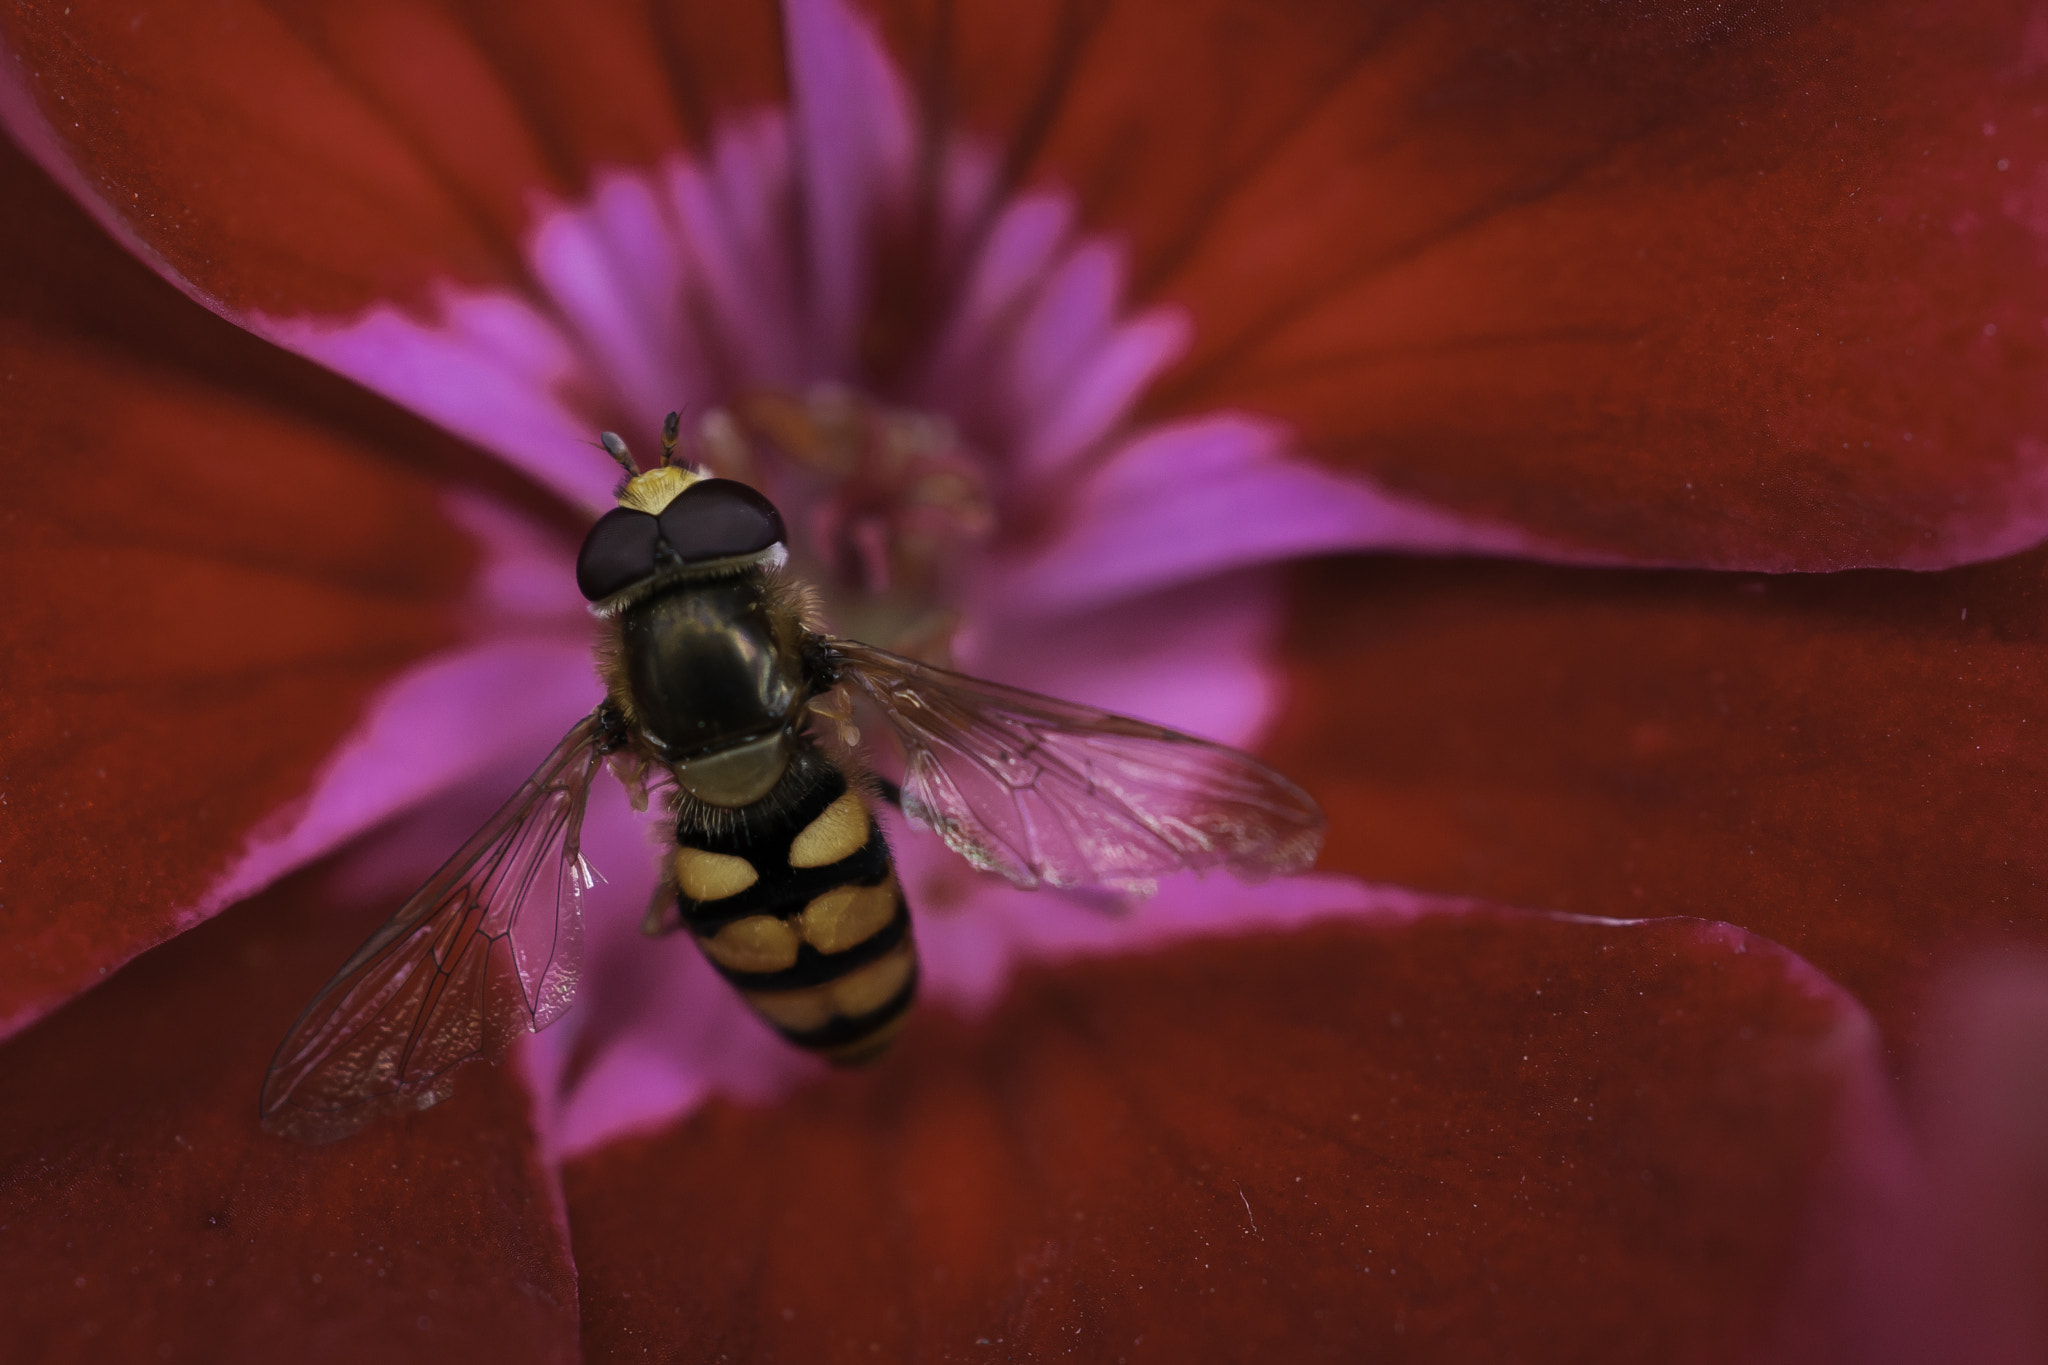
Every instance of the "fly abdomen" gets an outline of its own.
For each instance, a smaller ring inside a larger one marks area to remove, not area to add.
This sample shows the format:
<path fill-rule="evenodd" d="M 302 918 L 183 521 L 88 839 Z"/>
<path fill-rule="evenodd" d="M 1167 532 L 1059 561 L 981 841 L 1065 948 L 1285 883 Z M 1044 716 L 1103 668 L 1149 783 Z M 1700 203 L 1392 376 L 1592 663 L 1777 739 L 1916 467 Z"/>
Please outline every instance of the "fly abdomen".
<path fill-rule="evenodd" d="M 916 990 L 917 963 L 907 910 L 886 844 L 864 801 L 830 760 L 807 748 L 767 799 L 741 810 L 716 812 L 686 808 L 680 818 L 673 868 L 682 920 L 712 964 L 764 1019 L 790 1041 L 847 1065 L 874 1057 L 894 1039 Z"/>

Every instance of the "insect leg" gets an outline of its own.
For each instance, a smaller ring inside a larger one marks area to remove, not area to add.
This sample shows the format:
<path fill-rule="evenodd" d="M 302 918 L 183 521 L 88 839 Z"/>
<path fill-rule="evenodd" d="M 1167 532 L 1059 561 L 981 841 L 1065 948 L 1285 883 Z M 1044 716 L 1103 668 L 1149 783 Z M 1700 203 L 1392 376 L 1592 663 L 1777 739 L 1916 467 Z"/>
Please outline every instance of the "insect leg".
<path fill-rule="evenodd" d="M 647 938 L 659 937 L 679 926 L 679 914 L 676 886 L 665 866 L 662 876 L 658 878 L 642 920 L 641 931 Z"/>

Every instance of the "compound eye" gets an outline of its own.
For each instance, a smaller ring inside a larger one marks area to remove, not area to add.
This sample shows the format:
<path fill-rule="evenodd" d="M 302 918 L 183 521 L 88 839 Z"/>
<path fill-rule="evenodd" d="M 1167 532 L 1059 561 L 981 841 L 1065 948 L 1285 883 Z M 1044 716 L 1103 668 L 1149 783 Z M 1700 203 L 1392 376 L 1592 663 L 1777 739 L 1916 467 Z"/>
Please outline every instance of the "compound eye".
<path fill-rule="evenodd" d="M 600 601 L 655 573 L 660 524 L 654 516 L 636 509 L 620 507 L 603 514 L 587 535 L 577 559 L 577 585 L 588 601 Z"/>
<path fill-rule="evenodd" d="M 766 497 L 744 483 L 723 479 L 709 479 L 690 485 L 662 510 L 659 521 L 663 537 L 686 564 L 758 553 L 787 539 L 780 513 Z"/>

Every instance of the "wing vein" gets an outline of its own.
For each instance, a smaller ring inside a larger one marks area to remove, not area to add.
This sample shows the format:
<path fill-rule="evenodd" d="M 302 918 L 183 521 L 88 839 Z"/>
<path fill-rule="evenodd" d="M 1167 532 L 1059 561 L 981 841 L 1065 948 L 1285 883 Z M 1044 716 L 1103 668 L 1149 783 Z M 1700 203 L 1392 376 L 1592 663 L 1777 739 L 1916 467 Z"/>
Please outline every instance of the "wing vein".
<path fill-rule="evenodd" d="M 611 734 L 596 712 L 577 723 L 519 791 L 354 954 L 295 1023 L 272 1062 L 262 1096 L 263 1122 L 273 1130 L 315 1142 L 344 1137 L 381 1113 L 428 1107 L 448 1095 L 451 1072 L 472 1059 L 499 1055 L 520 1035 L 546 1026 L 565 1010 L 575 990 L 581 943 L 580 825 L 591 782 Z"/>
<path fill-rule="evenodd" d="M 1105 884 L 1138 891 L 1164 873 L 1220 867 L 1248 880 L 1307 868 L 1319 848 L 1324 822 L 1313 800 L 1287 779 L 1249 755 L 1146 723 L 932 667 L 853 641 L 828 642 L 845 678 L 881 710 L 905 753 L 904 809 L 970 861 L 1023 886 Z"/>

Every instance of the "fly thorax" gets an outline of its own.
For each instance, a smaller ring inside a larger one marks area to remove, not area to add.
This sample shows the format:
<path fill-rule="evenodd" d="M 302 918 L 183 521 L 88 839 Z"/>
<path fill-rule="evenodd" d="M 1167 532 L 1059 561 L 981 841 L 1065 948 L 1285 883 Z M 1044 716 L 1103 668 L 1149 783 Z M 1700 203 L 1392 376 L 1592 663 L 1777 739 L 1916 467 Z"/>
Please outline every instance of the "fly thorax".
<path fill-rule="evenodd" d="M 647 743 L 676 769 L 678 779 L 702 800 L 734 807 L 757 799 L 778 781 L 789 759 L 788 731 L 804 694 L 796 644 L 779 631 L 760 574 L 747 574 L 705 582 L 683 582 L 627 609 L 620 617 L 621 661 L 634 712 Z"/>

